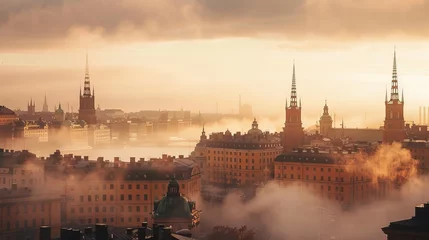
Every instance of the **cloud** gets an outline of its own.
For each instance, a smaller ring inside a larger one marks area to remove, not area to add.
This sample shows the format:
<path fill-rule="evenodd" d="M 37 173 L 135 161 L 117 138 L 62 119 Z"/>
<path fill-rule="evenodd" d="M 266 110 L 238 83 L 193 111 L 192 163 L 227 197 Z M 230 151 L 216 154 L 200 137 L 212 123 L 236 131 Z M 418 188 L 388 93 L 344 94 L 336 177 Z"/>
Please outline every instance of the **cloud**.
<path fill-rule="evenodd" d="M 351 0 L 174 0 L 124 0 L 120 1 L 110 0 L 2 0 L 0 11 L 0 48 L 37 48 L 49 46 L 63 46 L 67 44 L 88 44 L 103 41 L 111 42 L 126 41 L 152 41 L 186 39 L 241 37 L 256 37 L 279 38 L 291 40 L 325 39 L 354 40 L 365 38 L 384 38 L 394 35 L 419 38 L 428 37 L 429 17 L 429 0 L 404 1 L 394 0 L 379 2 L 368 0 L 355 1 Z"/>

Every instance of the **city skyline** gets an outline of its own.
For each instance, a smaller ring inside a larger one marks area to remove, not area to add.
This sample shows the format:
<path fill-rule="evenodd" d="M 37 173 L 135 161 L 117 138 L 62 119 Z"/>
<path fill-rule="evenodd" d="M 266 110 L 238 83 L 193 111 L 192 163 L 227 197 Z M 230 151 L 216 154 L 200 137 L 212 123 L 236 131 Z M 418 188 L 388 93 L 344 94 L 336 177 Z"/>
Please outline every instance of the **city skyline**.
<path fill-rule="evenodd" d="M 77 110 L 78 100 L 74 92 L 81 86 L 84 75 L 85 53 L 89 52 L 92 82 L 97 88 L 97 104 L 104 108 L 120 108 L 128 112 L 146 109 L 188 109 L 194 112 L 216 112 L 231 113 L 238 112 L 237 103 L 238 95 L 242 94 L 243 102 L 252 105 L 256 118 L 266 115 L 282 117 L 285 98 L 289 97 L 292 72 L 292 61 L 296 60 L 298 92 L 302 100 L 304 125 L 311 125 L 321 116 L 325 98 L 338 119 L 346 119 L 350 127 L 377 127 L 382 125 L 384 90 L 390 86 L 393 46 L 397 45 L 399 88 L 404 90 L 407 102 L 405 108 L 406 121 L 418 121 L 418 109 L 427 100 L 424 89 L 429 87 L 425 80 L 429 78 L 429 54 L 426 31 L 418 30 L 426 26 L 424 12 L 429 6 L 426 1 L 416 1 L 410 4 L 392 0 L 388 6 L 374 4 L 370 1 L 362 1 L 357 9 L 352 1 L 335 1 L 325 4 L 312 0 L 302 2 L 271 0 L 263 3 L 239 1 L 233 3 L 205 1 L 180 1 L 173 4 L 168 0 L 156 2 L 127 0 L 115 8 L 105 2 L 90 1 L 81 3 L 66 1 L 60 3 L 37 1 L 28 4 L 24 1 L 5 1 L 7 18 L 0 27 L 2 55 L 0 59 L 0 79 L 7 81 L 2 102 L 14 109 L 23 108 L 31 97 L 42 104 L 44 93 L 48 95 L 49 106 L 59 102 L 68 103 Z M 23 24 L 30 15 L 40 21 L 32 21 L 32 32 Z M 97 5 L 99 12 L 90 14 L 80 9 L 89 9 Z M 27 97 L 15 99 L 13 93 L 18 91 Z M 54 18 L 57 23 L 55 28 L 46 27 Z M 23 87 L 35 82 L 32 88 Z M 222 93 L 222 97 L 209 91 Z"/>

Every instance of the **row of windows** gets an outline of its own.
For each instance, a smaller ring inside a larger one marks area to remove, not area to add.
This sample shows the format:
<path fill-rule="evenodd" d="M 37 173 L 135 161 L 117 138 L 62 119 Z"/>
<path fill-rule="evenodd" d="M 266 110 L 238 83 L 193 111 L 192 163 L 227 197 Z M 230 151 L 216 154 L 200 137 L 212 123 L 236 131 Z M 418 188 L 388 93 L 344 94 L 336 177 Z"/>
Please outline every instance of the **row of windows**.
<path fill-rule="evenodd" d="M 259 153 L 259 156 L 273 155 L 276 156 L 281 153 L 279 152 L 261 152 L 263 153 Z M 226 156 L 227 155 L 237 155 L 237 152 L 231 152 L 225 151 Z M 219 150 L 217 151 L 213 151 L 213 154 L 224 154 L 224 152 Z M 245 152 L 244 156 L 250 156 L 250 153 Z M 240 156 L 242 155 L 241 152 L 238 152 L 238 156 Z M 255 153 L 251 153 L 251 156 L 255 156 Z M 210 154 L 210 150 L 207 150 L 207 153 Z"/>
<path fill-rule="evenodd" d="M 94 201 L 108 201 L 108 199 L 111 201 L 115 201 L 115 196 L 113 195 L 109 195 L 109 199 L 108 196 L 105 194 L 101 195 L 87 195 L 87 201 L 90 202 L 94 199 Z M 142 199 L 141 197 L 142 196 L 138 194 L 134 196 L 134 199 L 132 194 L 124 195 L 126 194 L 121 194 L 120 196 L 120 200 L 123 201 L 126 199 L 130 201 L 134 200 L 133 199 L 138 201 L 141 200 L 148 201 L 148 194 L 144 194 Z M 84 202 L 85 198 L 82 194 L 80 197 L 80 202 Z M 157 196 L 155 196 L 155 199 L 157 199 Z"/>
<path fill-rule="evenodd" d="M 95 186 L 89 185 L 88 188 L 89 190 L 93 189 L 96 190 L 100 190 L 100 186 L 98 185 L 93 185 Z M 128 190 L 132 190 L 133 188 L 133 184 L 128 184 L 127 187 Z M 109 189 L 112 190 L 115 188 L 114 184 L 109 184 Z M 135 184 L 135 189 L 141 189 L 141 185 L 139 184 Z M 107 184 L 103 184 L 102 187 L 103 191 L 107 189 Z M 120 187 L 121 191 L 125 189 L 125 184 L 121 184 Z M 143 184 L 143 189 L 146 190 L 148 189 L 148 185 L 147 184 Z M 158 184 L 154 184 L 154 188 L 155 190 L 158 189 Z M 166 185 L 164 184 L 162 184 L 162 189 L 166 189 Z M 185 184 L 182 184 L 180 188 L 185 189 Z"/>
<path fill-rule="evenodd" d="M 270 163 L 274 160 L 271 158 L 265 158 L 261 159 L 263 160 L 259 159 L 259 163 L 263 163 L 268 162 L 266 163 Z M 224 158 L 222 157 L 213 157 L 213 160 L 216 161 L 224 161 Z M 229 162 L 237 162 L 237 159 L 235 158 L 229 158 Z M 249 163 L 249 159 L 245 159 L 245 163 Z M 239 158 L 238 161 L 240 164 L 242 161 L 242 159 Z M 254 163 L 255 163 L 254 159 L 251 159 L 251 162 Z M 208 156 L 207 159 L 208 160 L 210 161 L 210 156 Z M 225 161 L 228 162 L 228 158 L 225 158 Z"/>
<path fill-rule="evenodd" d="M 37 224 L 37 223 L 36 219 L 32 219 L 31 227 L 29 224 L 28 220 L 24 220 L 21 225 L 20 221 L 15 221 L 14 229 L 24 228 L 33 227 L 37 227 L 41 225 L 45 225 L 45 219 L 41 217 L 40 224 Z M 5 227 L 7 231 L 11 230 L 12 225 L 10 221 L 7 221 L 5 225 Z"/>
<path fill-rule="evenodd" d="M 83 219 L 79 219 L 79 223 L 83 225 L 85 224 L 102 223 L 108 223 L 108 219 L 110 222 L 110 223 L 114 223 L 115 222 L 115 218 L 113 217 L 109 218 L 96 218 L 95 217 L 94 222 L 92 218 L 88 218 L 87 220 Z M 138 223 L 141 223 L 142 218 L 138 217 L 136 218 L 134 218 L 135 221 L 133 222 Z M 132 217 L 128 217 L 127 219 L 128 223 L 132 223 L 133 221 L 133 219 Z M 121 217 L 120 219 L 119 217 L 119 222 L 124 223 L 125 223 L 125 218 Z M 148 218 L 146 217 L 144 217 L 144 222 L 148 222 Z"/>
<path fill-rule="evenodd" d="M 213 164 L 213 166 L 211 167 L 217 168 L 215 167 L 220 168 L 220 167 L 224 168 L 237 169 L 237 165 L 234 165 L 234 168 L 233 165 L 224 164 L 220 165 L 222 164 Z M 253 166 L 249 169 L 249 166 L 245 166 L 245 170 L 249 170 L 255 170 L 255 167 Z M 261 170 L 264 168 L 261 166 L 259 166 L 259 170 Z M 239 164 L 238 169 L 242 170 L 241 165 L 240 166 Z M 207 167 L 210 167 L 210 165 L 208 162 Z"/>
<path fill-rule="evenodd" d="M 10 216 L 11 214 L 11 212 L 15 212 L 13 213 L 18 214 L 20 213 L 20 208 L 23 212 L 24 213 L 29 213 L 29 207 L 34 214 L 37 210 L 37 204 L 29 205 L 31 204 L 26 204 L 21 207 L 18 206 L 14 207 L 13 206 L 14 211 L 11 210 L 13 209 L 9 206 L 6 207 L 6 212 L 7 216 Z M 45 210 L 45 205 L 46 204 L 42 203 L 40 205 L 40 212 L 44 212 Z"/>
<path fill-rule="evenodd" d="M 337 181 L 344 182 L 344 178 L 342 176 L 341 178 L 337 177 L 336 176 L 335 181 Z M 324 176 L 320 176 L 320 181 L 325 181 L 325 180 Z M 287 179 L 288 177 L 288 175 L 287 174 L 283 174 L 283 178 Z M 294 174 L 290 174 L 290 179 L 295 179 L 294 176 Z M 331 177 L 329 175 L 327 178 L 327 181 L 331 181 Z M 306 175 L 306 180 L 310 180 L 309 175 Z M 317 181 L 317 177 L 315 176 L 313 176 L 313 180 L 316 181 Z M 360 181 L 364 181 L 364 177 L 362 176 L 361 175 Z M 359 177 L 355 177 L 355 180 L 356 182 L 359 181 Z M 278 178 L 281 178 L 281 174 L 279 173 L 277 174 Z M 297 179 L 301 179 L 300 176 L 302 176 L 298 174 L 297 177 Z M 350 180 L 350 182 L 353 182 L 353 177 L 351 177 Z"/>
<path fill-rule="evenodd" d="M 93 208 L 91 206 L 87 208 L 87 213 L 92 213 L 92 211 L 94 208 L 94 212 L 96 213 L 103 212 L 108 212 L 108 211 L 112 213 L 115 212 L 115 207 L 112 206 L 108 207 L 105 206 L 101 207 L 97 206 Z M 128 206 L 127 209 L 129 213 L 134 212 L 141 212 L 143 209 L 143 212 L 148 212 L 149 210 L 148 206 L 143 206 L 143 208 L 140 207 L 142 206 Z M 119 211 L 121 212 L 125 212 L 125 206 L 120 206 Z M 83 207 L 79 207 L 79 213 L 84 213 L 85 208 Z M 73 207 L 69 209 L 71 213 L 75 213 L 75 208 Z"/>
<path fill-rule="evenodd" d="M 290 166 L 290 170 L 295 170 L 293 169 L 300 170 L 302 169 L 299 167 L 294 168 L 294 166 Z M 341 169 L 337 168 L 334 170 L 337 172 L 344 172 L 344 169 L 340 168 Z M 283 169 L 286 170 L 288 169 L 287 166 L 283 166 Z M 324 168 L 323 167 L 319 169 L 321 170 L 319 171 L 324 172 Z M 331 172 L 331 168 L 327 168 L 327 172 Z M 313 171 L 317 171 L 317 168 L 315 167 L 313 167 Z M 281 170 L 281 166 L 277 166 L 277 169 Z M 308 167 L 306 167 L 306 171 L 308 171 L 311 169 Z M 363 169 L 362 170 L 363 172 Z"/>

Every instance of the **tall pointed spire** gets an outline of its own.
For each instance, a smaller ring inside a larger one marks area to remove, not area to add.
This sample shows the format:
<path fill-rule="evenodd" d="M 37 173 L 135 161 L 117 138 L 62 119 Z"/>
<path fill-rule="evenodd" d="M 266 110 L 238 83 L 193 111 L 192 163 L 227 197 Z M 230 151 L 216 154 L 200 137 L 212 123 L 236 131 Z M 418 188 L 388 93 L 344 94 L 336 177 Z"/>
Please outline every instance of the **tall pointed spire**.
<path fill-rule="evenodd" d="M 391 92 L 391 101 L 395 101 L 399 100 L 398 85 L 397 71 L 396 54 L 396 48 L 395 46 L 394 51 L 393 67 L 392 74 Z"/>
<path fill-rule="evenodd" d="M 404 90 L 402 88 L 402 97 L 401 102 L 404 103 Z"/>
<path fill-rule="evenodd" d="M 386 104 L 388 101 L 388 94 L 387 87 L 386 85 L 385 99 Z"/>
<path fill-rule="evenodd" d="M 295 60 L 293 63 L 293 70 L 292 81 L 291 94 L 291 98 L 290 107 L 297 107 L 297 98 L 296 83 L 295 66 Z"/>
<path fill-rule="evenodd" d="M 86 63 L 85 76 L 84 87 L 84 91 L 83 95 L 86 96 L 91 96 L 90 81 L 89 71 L 88 54 L 86 54 Z"/>

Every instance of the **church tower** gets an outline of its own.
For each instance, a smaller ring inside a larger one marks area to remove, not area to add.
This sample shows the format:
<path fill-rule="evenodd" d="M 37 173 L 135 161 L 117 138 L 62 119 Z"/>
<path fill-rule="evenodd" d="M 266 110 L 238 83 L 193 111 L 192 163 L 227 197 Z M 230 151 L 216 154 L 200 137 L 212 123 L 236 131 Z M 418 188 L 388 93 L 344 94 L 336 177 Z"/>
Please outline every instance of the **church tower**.
<path fill-rule="evenodd" d="M 97 122 L 96 118 L 95 103 L 95 97 L 94 88 L 91 95 L 91 91 L 90 82 L 89 72 L 88 59 L 88 55 L 86 55 L 86 68 L 84 86 L 84 90 L 83 95 L 80 89 L 80 93 L 79 118 L 79 120 L 83 120 L 88 124 L 96 124 Z"/>
<path fill-rule="evenodd" d="M 49 112 L 47 101 L 46 94 L 45 94 L 43 107 L 42 111 L 45 112 Z"/>
<path fill-rule="evenodd" d="M 292 85 L 291 90 L 291 95 L 290 104 L 288 107 L 286 99 L 285 114 L 286 114 L 285 125 L 283 133 L 283 146 L 284 152 L 288 152 L 293 150 L 293 148 L 302 147 L 304 139 L 304 134 L 302 126 L 301 117 L 301 101 L 299 101 L 299 106 L 297 99 L 296 83 L 295 70 L 295 62 L 293 65 Z"/>
<path fill-rule="evenodd" d="M 404 96 L 402 91 L 402 100 L 399 99 L 398 84 L 397 72 L 396 61 L 396 50 L 394 51 L 393 70 L 392 76 L 391 89 L 390 100 L 388 100 L 387 91 L 386 89 L 385 104 L 385 116 L 383 136 L 383 142 L 387 143 L 398 142 L 402 142 L 405 138 L 405 134 L 404 109 Z"/>
<path fill-rule="evenodd" d="M 329 113 L 329 110 L 326 99 L 325 101 L 325 105 L 323 109 L 323 114 L 320 118 L 319 122 L 320 128 L 320 134 L 324 136 L 328 136 L 330 131 L 331 131 L 333 122 L 332 118 Z"/>
<path fill-rule="evenodd" d="M 27 109 L 27 114 L 32 116 L 35 115 L 35 101 L 33 101 L 32 98 L 28 104 Z"/>

